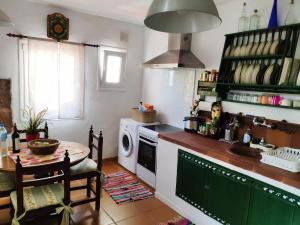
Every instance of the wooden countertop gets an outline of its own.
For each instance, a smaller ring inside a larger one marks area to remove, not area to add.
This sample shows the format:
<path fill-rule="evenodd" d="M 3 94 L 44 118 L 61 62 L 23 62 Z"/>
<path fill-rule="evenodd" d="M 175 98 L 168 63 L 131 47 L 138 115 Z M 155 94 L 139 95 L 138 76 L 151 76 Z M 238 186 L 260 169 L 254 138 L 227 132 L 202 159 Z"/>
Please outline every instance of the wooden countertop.
<path fill-rule="evenodd" d="M 159 138 L 174 143 L 210 157 L 241 168 L 264 176 L 283 183 L 299 189 L 300 189 L 300 173 L 294 173 L 290 172 L 271 166 L 262 163 L 257 159 L 252 158 L 238 155 L 234 154 L 229 151 L 230 144 L 222 142 L 208 138 L 195 134 L 182 131 L 182 132 L 167 133 L 163 133 L 159 134 Z"/>

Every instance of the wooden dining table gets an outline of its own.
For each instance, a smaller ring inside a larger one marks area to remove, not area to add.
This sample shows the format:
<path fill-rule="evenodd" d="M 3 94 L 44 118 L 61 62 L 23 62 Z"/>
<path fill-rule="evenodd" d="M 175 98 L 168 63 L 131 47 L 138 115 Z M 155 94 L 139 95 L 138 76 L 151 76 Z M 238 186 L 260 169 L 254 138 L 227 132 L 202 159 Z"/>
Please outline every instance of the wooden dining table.
<path fill-rule="evenodd" d="M 90 149 L 86 146 L 82 144 L 74 142 L 62 141 L 59 147 L 61 150 L 62 148 L 69 151 L 70 162 L 71 166 L 78 164 L 86 158 L 87 158 L 90 152 Z M 13 172 L 16 170 L 16 166 L 15 162 L 12 157 L 8 155 L 6 156 L 0 157 L 0 171 L 5 172 Z M 31 164 L 29 165 L 32 166 L 36 166 L 38 170 L 38 167 L 44 165 L 58 162 L 63 160 L 63 156 L 61 157 L 44 161 L 39 163 Z M 26 149 L 27 145 L 25 145 L 21 148 L 21 152 L 23 148 Z"/>

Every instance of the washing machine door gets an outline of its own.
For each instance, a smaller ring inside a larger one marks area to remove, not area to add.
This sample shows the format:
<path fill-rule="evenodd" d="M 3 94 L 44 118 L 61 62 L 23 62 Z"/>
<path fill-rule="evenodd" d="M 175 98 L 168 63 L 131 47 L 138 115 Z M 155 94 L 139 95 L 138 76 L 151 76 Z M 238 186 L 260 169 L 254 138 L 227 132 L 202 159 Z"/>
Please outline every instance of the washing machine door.
<path fill-rule="evenodd" d="M 129 157 L 131 154 L 133 150 L 133 143 L 132 138 L 130 134 L 126 129 L 122 134 L 121 137 L 122 153 L 125 157 Z"/>

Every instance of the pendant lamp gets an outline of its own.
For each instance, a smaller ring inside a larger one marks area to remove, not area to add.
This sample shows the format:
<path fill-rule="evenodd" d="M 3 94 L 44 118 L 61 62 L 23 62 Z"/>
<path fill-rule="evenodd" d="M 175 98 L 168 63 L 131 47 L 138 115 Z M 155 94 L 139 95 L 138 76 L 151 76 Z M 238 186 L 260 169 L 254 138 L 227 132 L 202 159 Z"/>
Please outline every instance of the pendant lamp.
<path fill-rule="evenodd" d="M 172 33 L 192 33 L 206 31 L 215 28 L 220 25 L 222 21 L 219 16 L 218 11 L 215 4 L 213 0 L 154 0 L 150 8 L 147 16 L 143 23 L 150 28 L 158 31 Z"/>
<path fill-rule="evenodd" d="M 13 24 L 9 17 L 0 9 L 0 26 L 13 26 Z"/>

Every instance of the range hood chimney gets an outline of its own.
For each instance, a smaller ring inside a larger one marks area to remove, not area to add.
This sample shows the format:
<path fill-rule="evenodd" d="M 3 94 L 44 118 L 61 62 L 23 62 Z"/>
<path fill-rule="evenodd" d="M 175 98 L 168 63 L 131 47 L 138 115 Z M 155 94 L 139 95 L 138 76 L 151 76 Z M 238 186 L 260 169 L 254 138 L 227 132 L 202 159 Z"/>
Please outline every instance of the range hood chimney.
<path fill-rule="evenodd" d="M 192 53 L 191 48 L 192 34 L 169 34 L 168 51 L 144 63 L 144 67 L 149 68 L 163 69 L 186 68 L 205 68 L 205 65 Z"/>

